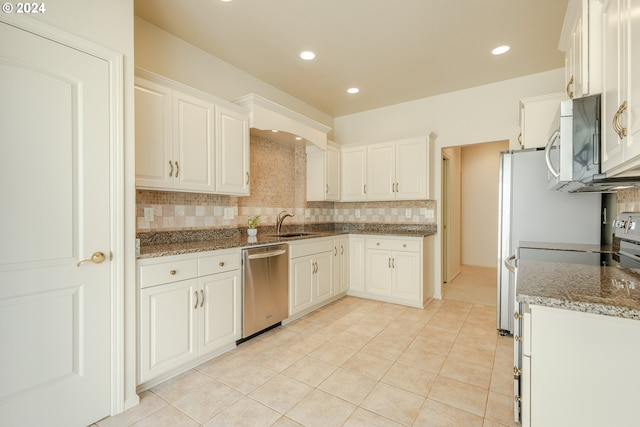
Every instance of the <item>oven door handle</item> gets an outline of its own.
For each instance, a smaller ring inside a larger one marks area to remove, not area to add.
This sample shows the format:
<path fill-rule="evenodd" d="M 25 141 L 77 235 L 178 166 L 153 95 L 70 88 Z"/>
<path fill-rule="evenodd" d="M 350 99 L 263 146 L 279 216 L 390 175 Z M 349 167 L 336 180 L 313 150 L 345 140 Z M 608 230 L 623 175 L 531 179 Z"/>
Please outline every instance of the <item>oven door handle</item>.
<path fill-rule="evenodd" d="M 507 269 L 511 272 L 514 273 L 516 272 L 517 264 L 516 255 L 514 254 L 512 255 L 506 259 L 505 258 L 504 264 Z M 509 262 L 513 260 L 515 261 L 513 265 Z"/>
<path fill-rule="evenodd" d="M 248 255 L 248 257 L 247 258 L 251 260 L 254 259 L 268 258 L 277 256 L 282 255 L 286 253 L 286 250 L 277 250 L 275 251 L 265 252 L 261 253 Z"/>

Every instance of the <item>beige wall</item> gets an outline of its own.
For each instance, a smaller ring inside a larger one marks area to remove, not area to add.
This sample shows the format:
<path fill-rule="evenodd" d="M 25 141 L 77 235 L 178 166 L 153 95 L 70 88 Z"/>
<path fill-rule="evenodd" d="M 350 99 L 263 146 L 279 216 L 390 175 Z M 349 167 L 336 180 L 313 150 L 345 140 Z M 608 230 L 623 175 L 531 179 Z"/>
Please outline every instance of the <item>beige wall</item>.
<path fill-rule="evenodd" d="M 498 245 L 498 206 L 499 184 L 499 153 L 508 149 L 508 141 L 486 143 L 463 147 L 461 151 L 462 155 L 461 178 L 461 234 L 462 238 L 461 251 L 461 261 L 463 265 L 479 266 L 495 268 L 497 265 Z"/>

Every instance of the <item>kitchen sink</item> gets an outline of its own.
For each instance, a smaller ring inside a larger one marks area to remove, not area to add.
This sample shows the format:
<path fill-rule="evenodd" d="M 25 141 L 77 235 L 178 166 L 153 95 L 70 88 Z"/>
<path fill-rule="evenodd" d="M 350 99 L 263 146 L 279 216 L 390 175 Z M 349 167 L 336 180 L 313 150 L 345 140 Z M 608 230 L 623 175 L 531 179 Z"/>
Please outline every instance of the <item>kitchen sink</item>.
<path fill-rule="evenodd" d="M 274 237 L 288 238 L 292 237 L 296 237 L 307 236 L 312 234 L 314 233 L 302 232 L 291 232 L 289 233 L 282 233 L 278 235 L 277 234 L 271 235 Z"/>

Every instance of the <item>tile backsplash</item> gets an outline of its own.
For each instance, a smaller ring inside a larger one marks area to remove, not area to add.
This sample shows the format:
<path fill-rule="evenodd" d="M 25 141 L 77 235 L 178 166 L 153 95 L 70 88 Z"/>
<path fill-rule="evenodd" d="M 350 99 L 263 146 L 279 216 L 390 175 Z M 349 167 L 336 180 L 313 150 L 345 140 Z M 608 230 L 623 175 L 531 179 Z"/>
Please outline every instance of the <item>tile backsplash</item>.
<path fill-rule="evenodd" d="M 348 203 L 344 202 L 306 202 L 306 152 L 303 146 L 291 146 L 252 135 L 250 144 L 251 162 L 251 195 L 246 197 L 144 190 L 137 190 L 136 199 L 137 232 L 154 231 L 165 231 L 210 228 L 236 228 L 245 226 L 248 216 L 261 215 L 260 225 L 275 225 L 277 214 L 282 211 L 292 213 L 294 217 L 288 218 L 285 224 L 350 223 L 435 224 L 436 204 L 434 200 Z"/>

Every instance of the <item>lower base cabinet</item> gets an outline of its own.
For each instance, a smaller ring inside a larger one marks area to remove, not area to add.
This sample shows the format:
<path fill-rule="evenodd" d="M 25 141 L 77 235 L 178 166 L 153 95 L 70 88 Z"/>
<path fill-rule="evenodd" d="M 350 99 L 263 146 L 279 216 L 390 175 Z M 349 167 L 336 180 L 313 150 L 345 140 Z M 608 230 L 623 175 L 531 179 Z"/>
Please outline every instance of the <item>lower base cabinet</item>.
<path fill-rule="evenodd" d="M 373 236 L 369 235 L 350 240 L 350 277 L 351 281 L 348 294 L 352 295 L 418 307 L 422 307 L 433 295 L 433 284 L 431 270 L 433 254 L 431 248 L 433 237 L 405 237 Z"/>
<path fill-rule="evenodd" d="M 234 347 L 236 340 L 241 339 L 241 304 L 242 294 L 239 250 L 227 251 L 217 251 L 197 255 L 163 257 L 138 261 L 139 303 L 139 317 L 138 322 L 139 342 L 138 385 L 176 371 L 192 362 L 214 356 L 228 348 Z M 185 280 L 171 281 L 176 278 Z"/>
<path fill-rule="evenodd" d="M 299 242 L 290 242 L 290 254 L 289 281 L 290 286 L 289 299 L 289 316 L 301 313 L 333 297 L 333 239 L 313 239 Z"/>
<path fill-rule="evenodd" d="M 640 394 L 638 387 L 640 380 L 640 371 L 635 368 L 640 350 L 640 321 L 609 316 L 531 305 L 530 310 L 530 357 L 522 372 L 523 379 L 521 387 L 527 388 L 523 394 L 528 397 L 527 407 L 522 410 L 522 424 L 534 427 L 561 426 L 627 426 L 638 425 L 637 405 Z"/>

